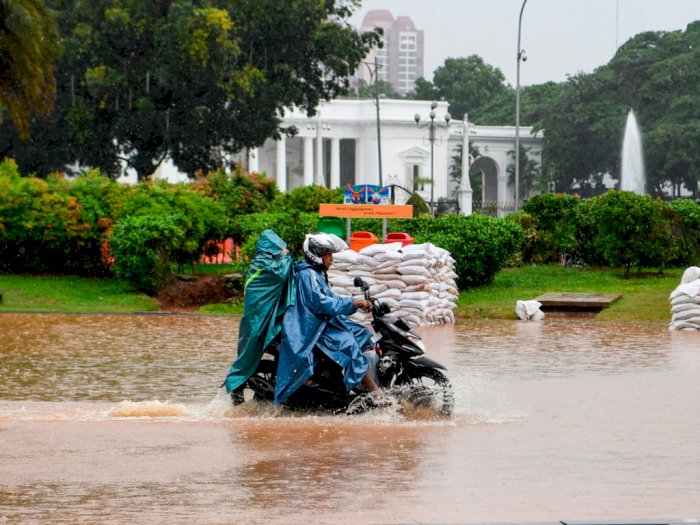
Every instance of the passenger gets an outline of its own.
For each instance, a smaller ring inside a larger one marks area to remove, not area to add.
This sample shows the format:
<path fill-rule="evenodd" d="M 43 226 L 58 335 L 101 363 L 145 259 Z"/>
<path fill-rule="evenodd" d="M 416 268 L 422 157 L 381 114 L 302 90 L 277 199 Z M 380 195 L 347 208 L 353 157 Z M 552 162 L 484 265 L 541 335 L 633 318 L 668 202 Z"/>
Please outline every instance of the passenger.
<path fill-rule="evenodd" d="M 359 385 L 366 391 L 375 392 L 379 390 L 376 378 L 376 357 L 370 331 L 346 317 L 360 309 L 368 311 L 371 306 L 370 301 L 337 295 L 332 292 L 328 283 L 327 270 L 331 267 L 334 253 L 347 249 L 346 243 L 335 235 L 324 233 L 307 234 L 303 245 L 304 259 L 295 263 L 295 276 L 297 284 L 296 304 L 288 308 L 284 317 L 275 392 L 275 403 L 281 403 L 309 380 L 313 374 L 314 360 L 313 350 L 315 345 L 344 370 L 344 385 L 348 392 Z"/>

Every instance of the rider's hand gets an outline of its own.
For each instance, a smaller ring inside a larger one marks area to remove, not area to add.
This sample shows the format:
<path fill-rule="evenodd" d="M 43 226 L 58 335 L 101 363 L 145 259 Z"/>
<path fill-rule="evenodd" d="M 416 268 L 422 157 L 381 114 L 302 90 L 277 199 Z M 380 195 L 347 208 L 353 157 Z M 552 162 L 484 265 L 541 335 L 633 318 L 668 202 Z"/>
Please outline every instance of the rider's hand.
<path fill-rule="evenodd" d="M 361 299 L 357 299 L 353 301 L 353 306 L 356 308 L 361 309 L 366 312 L 368 312 L 371 306 L 371 302 L 366 300 Z"/>

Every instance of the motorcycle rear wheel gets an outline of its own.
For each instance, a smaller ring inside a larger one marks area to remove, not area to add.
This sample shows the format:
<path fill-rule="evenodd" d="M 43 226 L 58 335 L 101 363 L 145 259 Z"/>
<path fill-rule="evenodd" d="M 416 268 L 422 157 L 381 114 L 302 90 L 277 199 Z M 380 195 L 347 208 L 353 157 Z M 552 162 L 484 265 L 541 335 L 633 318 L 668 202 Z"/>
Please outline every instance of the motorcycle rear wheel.
<path fill-rule="evenodd" d="M 410 387 L 406 397 L 408 401 L 414 405 L 426 407 L 430 408 L 442 416 L 446 417 L 451 416 L 454 406 L 454 395 L 451 383 L 447 377 L 439 370 L 431 368 L 416 368 L 408 373 L 401 385 Z"/>

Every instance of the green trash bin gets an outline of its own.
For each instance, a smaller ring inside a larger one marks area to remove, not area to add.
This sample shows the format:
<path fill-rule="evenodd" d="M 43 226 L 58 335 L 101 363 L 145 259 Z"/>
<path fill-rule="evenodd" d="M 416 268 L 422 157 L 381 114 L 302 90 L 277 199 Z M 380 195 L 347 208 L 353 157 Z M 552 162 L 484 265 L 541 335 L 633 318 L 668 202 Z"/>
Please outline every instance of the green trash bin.
<path fill-rule="evenodd" d="M 346 223 L 345 219 L 337 217 L 320 217 L 318 222 L 317 229 L 320 232 L 335 234 L 342 239 L 345 239 L 346 235 Z"/>

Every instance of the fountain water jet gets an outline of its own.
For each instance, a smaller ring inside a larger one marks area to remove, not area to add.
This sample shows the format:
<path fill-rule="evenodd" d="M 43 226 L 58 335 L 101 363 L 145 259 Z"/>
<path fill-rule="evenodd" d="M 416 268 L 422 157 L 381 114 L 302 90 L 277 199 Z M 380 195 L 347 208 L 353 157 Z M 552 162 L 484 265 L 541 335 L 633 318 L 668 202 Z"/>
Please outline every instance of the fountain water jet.
<path fill-rule="evenodd" d="M 641 135 L 633 110 L 630 110 L 627 117 L 623 141 L 621 156 L 621 164 L 620 187 L 620 191 L 630 191 L 639 194 L 644 194 L 646 181 Z"/>

